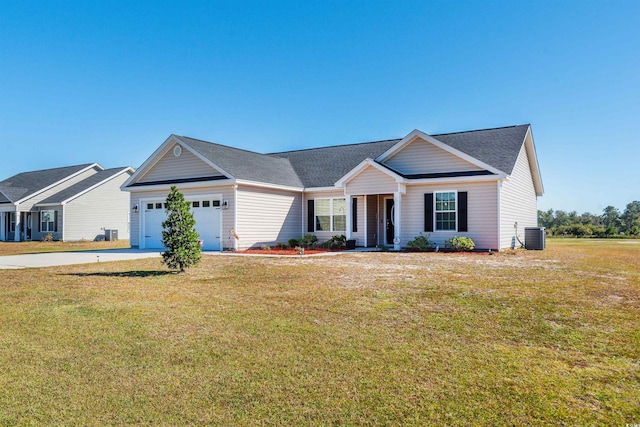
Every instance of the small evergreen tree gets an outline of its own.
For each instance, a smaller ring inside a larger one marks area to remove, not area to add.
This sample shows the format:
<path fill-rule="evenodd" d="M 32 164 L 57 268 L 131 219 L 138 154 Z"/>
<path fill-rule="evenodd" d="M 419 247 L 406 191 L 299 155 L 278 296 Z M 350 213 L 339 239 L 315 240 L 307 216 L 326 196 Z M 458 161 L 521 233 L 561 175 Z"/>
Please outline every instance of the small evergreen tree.
<path fill-rule="evenodd" d="M 184 195 L 178 191 L 177 187 L 173 186 L 166 200 L 166 208 L 167 218 L 162 224 L 163 229 L 162 234 L 162 242 L 166 250 L 162 255 L 162 263 L 173 269 L 178 269 L 181 273 L 186 268 L 197 264 L 201 258 L 201 251 L 198 239 L 199 236 L 195 229 L 195 221 L 191 211 L 189 202 L 185 201 Z"/>

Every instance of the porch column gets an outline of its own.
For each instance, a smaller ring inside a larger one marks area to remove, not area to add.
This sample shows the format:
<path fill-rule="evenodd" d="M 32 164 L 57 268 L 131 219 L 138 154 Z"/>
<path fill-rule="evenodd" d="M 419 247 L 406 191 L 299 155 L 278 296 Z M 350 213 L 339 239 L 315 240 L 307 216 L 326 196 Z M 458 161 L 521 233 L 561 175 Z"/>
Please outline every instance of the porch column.
<path fill-rule="evenodd" d="M 16 242 L 20 242 L 21 236 L 20 228 L 21 220 L 20 216 L 21 216 L 19 211 L 16 207 L 15 216 L 15 226 L 14 241 Z"/>
<path fill-rule="evenodd" d="M 368 196 L 364 194 L 364 204 L 363 211 L 364 225 L 363 223 L 364 229 L 364 247 L 367 248 L 368 246 L 368 219 L 367 200 Z"/>
<path fill-rule="evenodd" d="M 401 243 L 400 239 L 401 231 L 401 206 L 402 194 L 398 191 L 394 193 L 394 232 L 395 230 L 394 237 L 394 250 L 401 250 Z"/>
<path fill-rule="evenodd" d="M 345 199 L 346 205 L 345 209 L 346 217 L 346 239 L 348 240 L 352 239 L 352 223 L 351 219 L 352 213 L 352 205 L 351 196 L 349 195 L 345 195 Z"/>

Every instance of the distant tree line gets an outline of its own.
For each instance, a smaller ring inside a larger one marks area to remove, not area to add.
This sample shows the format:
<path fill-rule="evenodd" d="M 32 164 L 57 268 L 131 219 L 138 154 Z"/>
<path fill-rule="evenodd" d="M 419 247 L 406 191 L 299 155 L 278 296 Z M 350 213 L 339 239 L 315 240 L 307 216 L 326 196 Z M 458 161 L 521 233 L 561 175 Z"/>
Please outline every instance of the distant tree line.
<path fill-rule="evenodd" d="M 618 209 L 612 206 L 607 206 L 601 215 L 596 215 L 589 213 L 584 213 L 580 215 L 575 211 L 569 212 L 558 210 L 538 211 L 538 225 L 546 228 L 548 234 L 556 236 L 595 237 L 609 237 L 632 236 L 640 237 L 640 201 L 633 201 L 627 205 L 625 210 L 621 213 Z"/>

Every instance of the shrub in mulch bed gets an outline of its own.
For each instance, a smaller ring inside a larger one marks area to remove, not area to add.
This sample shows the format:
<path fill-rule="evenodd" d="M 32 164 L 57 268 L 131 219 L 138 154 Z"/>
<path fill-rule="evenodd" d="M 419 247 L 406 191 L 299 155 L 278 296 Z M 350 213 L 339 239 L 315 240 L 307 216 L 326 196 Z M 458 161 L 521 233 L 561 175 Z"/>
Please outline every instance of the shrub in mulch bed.
<path fill-rule="evenodd" d="M 251 249 L 236 251 L 236 253 L 241 254 L 253 254 L 276 255 L 300 255 L 299 251 L 295 249 L 274 249 L 267 250 L 263 249 Z M 338 252 L 346 249 L 344 248 L 339 249 L 304 249 L 304 255 L 310 255 L 322 253 L 333 252 Z"/>

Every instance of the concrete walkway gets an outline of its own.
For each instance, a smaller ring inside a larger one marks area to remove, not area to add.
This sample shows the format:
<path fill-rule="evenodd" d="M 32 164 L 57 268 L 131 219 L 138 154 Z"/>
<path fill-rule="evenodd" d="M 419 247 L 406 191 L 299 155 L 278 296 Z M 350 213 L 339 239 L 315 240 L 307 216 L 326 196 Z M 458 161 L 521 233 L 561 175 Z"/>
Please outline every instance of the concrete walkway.
<path fill-rule="evenodd" d="M 82 251 L 47 253 L 29 254 L 6 256 L 0 256 L 0 269 L 14 269 L 46 267 L 79 264 L 138 259 L 160 257 L 160 251 L 143 250 L 135 249 L 114 249 L 112 250 Z"/>

